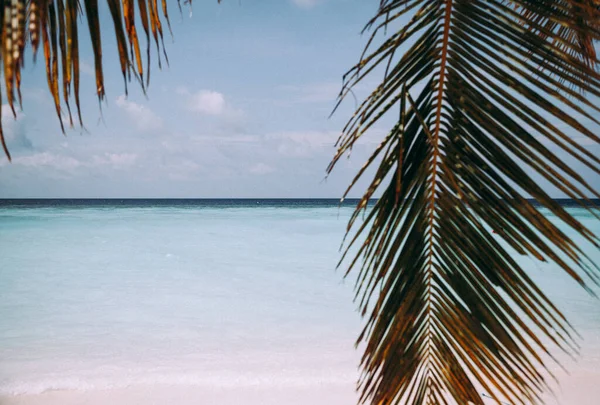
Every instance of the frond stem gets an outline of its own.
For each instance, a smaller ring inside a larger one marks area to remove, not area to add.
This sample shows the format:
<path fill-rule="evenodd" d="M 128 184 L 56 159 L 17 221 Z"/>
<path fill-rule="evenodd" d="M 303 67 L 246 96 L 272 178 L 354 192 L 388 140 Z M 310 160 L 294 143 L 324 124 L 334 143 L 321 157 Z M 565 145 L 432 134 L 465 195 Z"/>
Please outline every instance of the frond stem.
<path fill-rule="evenodd" d="M 431 338 L 432 334 L 432 301 L 431 296 L 433 271 L 434 241 L 435 201 L 437 182 L 438 161 L 440 157 L 439 142 L 439 136 L 441 125 L 442 107 L 445 83 L 447 59 L 449 40 L 451 16 L 453 3 L 452 0 L 446 0 L 441 55 L 440 73 L 439 80 L 435 124 L 433 135 L 430 139 L 432 149 L 432 168 L 430 184 L 429 209 L 429 223 L 428 230 L 429 248 L 427 284 L 427 293 L 429 296 L 427 302 L 428 334 L 428 341 L 427 346 L 429 351 L 433 350 Z M 425 132 L 428 129 L 424 128 Z"/>
<path fill-rule="evenodd" d="M 433 136 L 430 140 L 433 149 L 432 156 L 432 163 L 431 186 L 429 200 L 429 265 L 432 266 L 433 254 L 433 232 L 435 216 L 435 202 L 438 162 L 440 156 L 439 143 L 439 136 L 441 124 L 442 109 L 444 90 L 449 38 L 452 7 L 452 0 L 446 0 L 445 20 L 442 43 L 440 71 L 435 124 Z M 431 271 L 428 277 L 428 286 L 431 282 Z"/>

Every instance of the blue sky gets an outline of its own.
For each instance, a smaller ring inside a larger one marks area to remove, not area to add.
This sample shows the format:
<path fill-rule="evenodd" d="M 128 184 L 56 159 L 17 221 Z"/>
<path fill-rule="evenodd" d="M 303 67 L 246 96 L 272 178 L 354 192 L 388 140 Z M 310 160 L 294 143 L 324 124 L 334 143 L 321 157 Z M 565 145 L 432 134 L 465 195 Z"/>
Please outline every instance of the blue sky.
<path fill-rule="evenodd" d="M 81 94 L 86 133 L 76 128 L 62 136 L 47 87 L 43 63 L 33 64 L 28 58 L 23 80 L 24 108 L 17 122 L 13 122 L 5 107 L 3 119 L 14 163 L 0 162 L 0 197 L 339 197 L 352 175 L 366 158 L 367 147 L 361 148 L 324 183 L 325 169 L 334 151 L 333 143 L 352 110 L 353 102 L 328 119 L 340 87 L 343 73 L 357 61 L 366 39 L 360 33 L 365 22 L 375 12 L 378 2 L 359 0 L 312 0 L 226 1 L 221 4 L 205 0 L 194 2 L 192 18 L 186 10 L 181 18 L 174 1 L 170 9 L 174 38 L 165 37 L 170 66 L 160 70 L 154 63 L 147 100 L 134 82 L 129 85 L 129 97 L 125 99 L 114 39 L 108 34 L 112 23 L 106 11 L 101 15 L 107 96 L 101 113 L 94 95 L 93 64 L 86 29 L 81 28 L 83 69 Z"/>
<path fill-rule="evenodd" d="M 219 6 L 216 0 L 196 0 L 191 19 L 187 10 L 180 16 L 173 1 L 170 10 L 174 38 L 164 37 L 171 65 L 160 70 L 153 64 L 147 99 L 135 83 L 129 83 L 129 97 L 125 97 L 109 15 L 105 9 L 101 16 L 107 97 L 100 110 L 94 91 L 93 64 L 86 28 L 79 28 L 82 39 L 82 107 L 86 132 L 74 127 L 62 136 L 47 87 L 43 63 L 32 64 L 29 54 L 23 79 L 24 108 L 16 122 L 4 107 L 3 121 L 14 163 L 0 160 L 0 198 L 39 197 L 188 197 L 196 198 L 239 197 L 340 197 L 350 180 L 389 127 L 389 120 L 379 124 L 325 182 L 325 169 L 335 150 L 333 145 L 343 125 L 353 111 L 354 101 L 350 98 L 332 118 L 328 118 L 342 83 L 342 76 L 358 59 L 367 39 L 360 31 L 377 8 L 378 0 L 226 0 Z M 355 90 L 360 100 L 378 77 Z M 362 183 L 353 195 L 357 196 L 364 187 Z"/>

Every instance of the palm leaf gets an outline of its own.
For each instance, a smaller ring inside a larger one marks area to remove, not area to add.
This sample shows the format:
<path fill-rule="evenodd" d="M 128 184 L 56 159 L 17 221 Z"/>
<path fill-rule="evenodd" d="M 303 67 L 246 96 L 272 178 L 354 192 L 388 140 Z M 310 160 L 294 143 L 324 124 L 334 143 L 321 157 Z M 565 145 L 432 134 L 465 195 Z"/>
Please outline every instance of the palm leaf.
<path fill-rule="evenodd" d="M 547 341 L 565 351 L 574 351 L 571 326 L 508 252 L 506 247 L 541 260 L 552 260 L 586 289 L 585 277 L 598 282 L 596 268 L 570 238 L 550 222 L 525 197 L 529 195 L 597 247 L 597 238 L 555 202 L 530 174 L 534 173 L 589 208 L 586 196 L 600 197 L 583 178 L 545 145 L 552 144 L 598 174 L 600 160 L 570 136 L 564 128 L 598 143 L 597 107 L 585 95 L 600 96 L 600 82 L 594 45 L 600 34 L 600 3 L 596 0 L 381 0 L 379 10 L 366 27 L 374 29 L 362 59 L 348 74 L 341 98 L 366 76 L 383 70 L 385 79 L 361 105 L 345 127 L 329 171 L 373 125 L 397 107 L 400 118 L 349 187 L 374 167 L 374 178 L 348 224 L 355 231 L 342 260 L 354 254 L 347 271 L 358 268 L 358 297 L 367 322 L 358 342 L 366 342 L 360 383 L 363 401 L 377 403 L 482 403 L 477 389 L 480 385 L 496 399 L 503 397 L 513 403 L 538 402 L 549 373 L 540 353 L 551 354 Z M 105 96 L 98 0 L 9 0 L 0 5 L 0 57 L 8 103 L 14 114 L 15 92 L 20 103 L 20 77 L 26 40 L 30 42 L 35 56 L 42 44 L 49 88 L 62 127 L 62 105 L 68 108 L 72 88 L 80 124 L 79 79 L 79 17 L 84 9 L 95 60 L 97 95 L 101 101 Z M 156 44 L 159 67 L 163 37 L 161 15 L 169 24 L 166 0 L 137 0 L 138 19 L 135 18 L 136 0 L 107 1 L 115 31 L 121 69 L 125 82 L 137 77 L 143 89 L 149 84 L 151 39 Z M 140 20 L 146 41 L 147 68 L 144 72 L 136 23 Z M 396 31 L 374 48 L 382 30 L 397 27 Z M 382 197 L 367 211 L 367 202 L 379 191 Z M 6 157 L 10 157 L 0 123 L 0 138 Z M 496 228 L 503 243 L 487 231 Z M 363 210 L 367 218 L 357 224 Z"/>
<path fill-rule="evenodd" d="M 83 125 L 79 96 L 80 71 L 78 30 L 83 20 L 80 17 L 84 9 L 91 40 L 91 44 L 95 60 L 96 92 L 100 102 L 105 96 L 101 39 L 98 0 L 8 0 L 0 3 L 0 62 L 4 75 L 7 101 L 15 117 L 15 89 L 20 103 L 20 78 L 26 41 L 30 42 L 35 57 L 41 43 L 43 50 L 49 91 L 53 99 L 58 119 L 63 133 L 64 129 L 62 118 L 63 104 L 67 109 L 70 125 L 74 126 L 69 103 L 72 89 L 80 125 Z M 163 52 L 165 59 L 161 13 L 156 0 L 108 0 L 107 2 L 114 27 L 120 64 L 127 92 L 127 81 L 131 80 L 132 76 L 138 79 L 144 91 L 149 82 L 150 60 L 150 31 L 154 38 L 158 52 Z M 136 25 L 135 12 L 136 1 L 139 11 L 139 19 L 146 34 L 148 64 L 144 73 Z M 0 118 L 0 139 L 6 156 L 10 160 L 10 154 L 2 130 L 2 123 Z M 162 1 L 162 17 L 168 21 L 167 1 Z M 191 0 L 184 1 L 191 4 Z"/>
<path fill-rule="evenodd" d="M 480 387 L 495 399 L 523 404 L 540 402 L 550 373 L 542 354 L 551 355 L 552 345 L 570 353 L 576 349 L 571 325 L 510 255 L 509 248 L 542 261 L 553 261 L 590 292 L 587 282 L 598 282 L 597 269 L 572 240 L 539 212 L 545 208 L 598 248 L 597 238 L 548 195 L 532 174 L 542 178 L 595 213 L 587 198 L 600 196 L 575 170 L 556 156 L 548 143 L 600 174 L 600 160 L 570 136 L 573 132 L 598 144 L 597 106 L 585 95 L 600 96 L 600 76 L 595 69 L 597 59 L 593 44 L 600 38 L 600 3 L 592 0 L 566 1 L 383 0 L 375 17 L 366 26 L 374 30 L 360 62 L 346 75 L 341 98 L 366 77 L 380 71 L 385 75 L 380 85 L 366 98 L 344 128 L 328 171 L 384 116 L 399 110 L 397 123 L 351 183 L 346 195 L 371 168 L 375 175 L 350 220 L 347 232 L 353 232 L 340 264 L 348 262 L 348 272 L 357 270 L 357 299 L 367 323 L 357 343 L 365 344 L 360 385 L 361 401 L 376 404 L 411 403 L 420 404 L 481 403 Z M 366 204 L 378 192 L 381 196 L 370 209 Z M 380 41 L 380 32 L 385 29 L 394 32 Z M 538 208 L 527 199 L 530 195 L 540 204 Z M 498 238 L 489 232 L 497 229 Z"/>

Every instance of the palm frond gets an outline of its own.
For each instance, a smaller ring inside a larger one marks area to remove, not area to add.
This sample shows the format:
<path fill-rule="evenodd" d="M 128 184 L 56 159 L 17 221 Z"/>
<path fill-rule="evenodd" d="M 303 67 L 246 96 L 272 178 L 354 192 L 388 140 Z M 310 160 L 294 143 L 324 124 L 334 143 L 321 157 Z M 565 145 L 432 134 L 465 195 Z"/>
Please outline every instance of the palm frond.
<path fill-rule="evenodd" d="M 64 132 L 62 114 L 64 105 L 69 118 L 69 125 L 74 126 L 69 102 L 73 93 L 79 124 L 83 126 L 79 97 L 80 77 L 79 43 L 78 31 L 83 21 L 84 12 L 90 34 L 95 66 L 96 92 L 100 102 L 105 96 L 102 51 L 98 0 L 7 0 L 0 3 L 0 61 L 2 65 L 6 91 L 7 102 L 15 116 L 15 90 L 21 105 L 20 86 L 26 43 L 30 43 L 35 59 L 40 43 L 43 49 L 49 91 L 52 96 L 62 131 Z M 159 67 L 161 50 L 166 60 L 166 54 L 162 40 L 163 32 L 161 17 L 168 22 L 168 11 L 167 2 L 162 0 L 162 12 L 156 0 L 106 0 L 114 27 L 121 69 L 127 94 L 127 83 L 132 77 L 138 80 L 144 92 L 149 83 L 150 73 L 151 33 L 157 48 Z M 139 13 L 139 18 L 146 37 L 146 50 L 147 62 L 144 70 L 137 31 L 137 20 L 135 14 L 136 2 Z M 0 139 L 6 156 L 10 160 L 10 154 L 2 130 L 2 123 L 0 118 Z M 185 3 L 191 4 L 191 0 L 186 0 Z"/>
<path fill-rule="evenodd" d="M 569 1 L 561 0 L 546 4 L 537 4 L 531 0 L 526 7 L 522 7 L 517 4 L 516 8 L 521 12 L 525 20 L 534 22 L 534 25 L 528 25 L 532 32 L 536 33 L 544 40 L 549 39 L 549 33 L 553 33 L 551 40 L 556 47 L 571 56 L 585 63 L 588 67 L 592 67 L 596 64 L 597 58 L 594 41 L 600 28 L 600 4 L 597 0 L 577 1 Z M 550 18 L 544 7 L 553 7 L 552 18 Z"/>
<path fill-rule="evenodd" d="M 507 251 L 507 247 L 542 260 L 554 261 L 586 289 L 585 276 L 597 283 L 598 271 L 576 244 L 524 197 L 530 196 L 597 247 L 597 238 L 551 198 L 532 176 L 533 172 L 566 195 L 586 205 L 587 196 L 600 196 L 585 180 L 546 145 L 563 151 L 596 173 L 600 173 L 600 160 L 568 134 L 573 132 L 598 144 L 598 107 L 587 98 L 600 96 L 600 74 L 595 70 L 598 60 L 594 45 L 600 37 L 600 3 L 596 0 L 381 0 L 379 10 L 367 27 L 374 30 L 366 51 L 357 66 L 348 73 L 342 95 L 373 72 L 384 71 L 384 80 L 361 105 L 345 127 L 329 171 L 381 117 L 398 108 L 400 118 L 349 187 L 373 167 L 376 174 L 348 225 L 356 230 L 343 258 L 355 253 L 348 271 L 358 267 L 358 297 L 368 323 L 358 340 L 366 343 L 361 381 L 362 400 L 377 403 L 482 403 L 476 387 L 481 386 L 497 400 L 501 396 L 514 403 L 538 402 L 549 373 L 540 353 L 551 354 L 544 337 L 564 351 L 574 350 L 569 323 Z M 15 114 L 15 101 L 21 102 L 20 87 L 25 45 L 29 41 L 35 56 L 42 45 L 48 84 L 61 126 L 63 103 L 72 122 L 69 100 L 73 91 L 78 118 L 82 125 L 79 96 L 79 26 L 85 13 L 95 59 L 96 91 L 100 101 L 105 97 L 98 0 L 7 0 L 0 4 L 0 56 L 8 104 Z M 167 2 L 154 0 L 107 0 L 114 28 L 124 85 L 134 77 L 145 90 L 150 78 L 151 41 L 155 42 L 159 67 L 164 54 L 162 17 L 168 23 Z M 138 36 L 139 20 L 146 40 L 146 70 L 143 63 Z M 397 26 L 398 30 L 373 48 L 382 30 Z M 380 189 L 382 198 L 367 212 L 368 202 Z M 0 137 L 6 156 L 10 156 L 0 124 Z M 367 217 L 360 225 L 356 223 L 364 209 Z M 496 229 L 502 243 L 487 230 Z"/>
<path fill-rule="evenodd" d="M 570 324 L 511 256 L 509 249 L 557 264 L 588 291 L 587 282 L 598 282 L 598 270 L 581 249 L 525 197 L 531 197 L 598 248 L 598 239 L 548 195 L 533 176 L 541 177 L 569 197 L 590 208 L 588 196 L 600 197 L 579 173 L 560 159 L 552 149 L 563 151 L 596 173 L 600 173 L 600 159 L 571 137 L 573 132 L 598 144 L 598 106 L 587 98 L 600 96 L 600 75 L 595 69 L 598 60 L 593 45 L 600 37 L 600 2 L 591 0 L 535 1 L 451 0 L 382 0 L 376 16 L 368 23 L 373 32 L 361 60 L 346 76 L 342 96 L 367 76 L 381 71 L 384 79 L 356 110 L 344 129 L 328 171 L 385 115 L 399 110 L 398 121 L 355 178 L 345 195 L 371 168 L 375 175 L 349 222 L 348 232 L 355 231 L 339 264 L 349 261 L 348 272 L 357 270 L 357 296 L 367 323 L 357 343 L 365 343 L 360 384 L 361 401 L 376 404 L 408 403 L 412 404 L 481 403 L 480 386 L 495 399 L 517 404 L 540 403 L 550 372 L 541 354 L 552 355 L 551 346 L 572 353 L 576 348 Z M 378 192 L 381 196 L 370 209 L 367 204 Z M 395 32 L 378 41 L 384 28 Z"/>

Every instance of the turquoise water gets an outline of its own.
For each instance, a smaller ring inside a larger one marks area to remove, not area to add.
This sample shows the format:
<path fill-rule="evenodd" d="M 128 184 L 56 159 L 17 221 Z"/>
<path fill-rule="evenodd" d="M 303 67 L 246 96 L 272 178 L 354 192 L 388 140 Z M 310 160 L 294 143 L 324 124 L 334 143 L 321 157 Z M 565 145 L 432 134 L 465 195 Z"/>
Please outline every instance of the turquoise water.
<path fill-rule="evenodd" d="M 338 384 L 352 386 L 358 375 L 359 354 L 353 347 L 362 323 L 353 303 L 353 280 L 342 281 L 342 271 L 335 271 L 339 247 L 351 209 L 332 202 L 300 203 L 247 202 L 241 203 L 165 204 L 83 205 L 0 206 L 0 395 L 33 394 L 54 390 L 82 390 L 115 388 L 141 384 L 241 386 L 272 385 L 277 387 Z M 526 258 L 519 258 L 580 331 L 583 357 L 572 367 L 600 370 L 600 304 L 551 265 L 543 265 Z M 581 209 L 568 208 L 581 222 L 600 235 L 600 223 Z M 586 251 L 600 263 L 598 252 L 585 245 Z"/>

